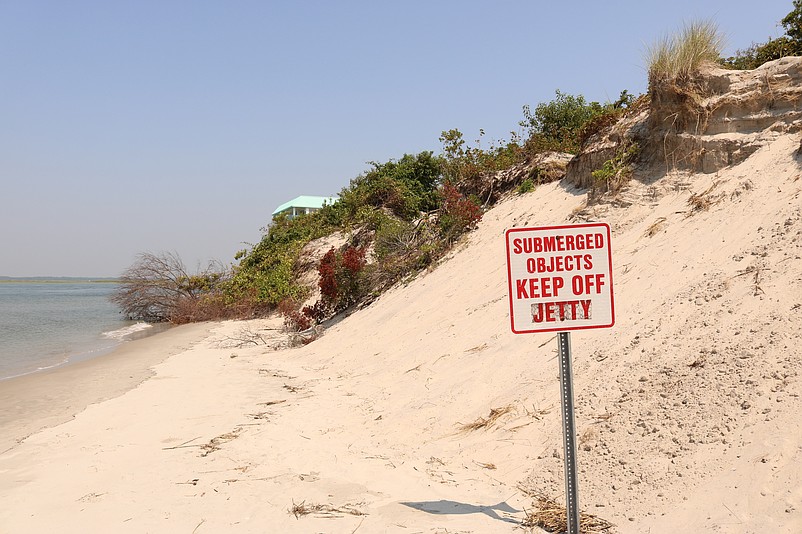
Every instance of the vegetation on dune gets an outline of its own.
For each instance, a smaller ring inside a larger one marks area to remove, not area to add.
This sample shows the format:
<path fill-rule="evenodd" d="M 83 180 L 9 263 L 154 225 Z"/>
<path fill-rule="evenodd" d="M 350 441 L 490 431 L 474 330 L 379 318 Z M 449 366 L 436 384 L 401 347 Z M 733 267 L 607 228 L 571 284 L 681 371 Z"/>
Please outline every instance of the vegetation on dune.
<path fill-rule="evenodd" d="M 780 22 L 785 30 L 785 35 L 773 39 L 769 39 L 764 43 L 754 43 L 746 49 L 738 50 L 734 56 L 720 59 L 720 63 L 725 67 L 742 70 L 754 69 L 767 62 L 789 56 L 797 56 L 802 55 L 802 0 L 793 0 L 793 10 L 786 15 Z"/>
<path fill-rule="evenodd" d="M 590 136 L 589 130 L 602 117 L 616 116 L 616 110 L 622 109 L 633 101 L 627 91 L 623 91 L 619 100 L 615 103 L 601 104 L 597 102 L 587 102 L 582 95 L 574 96 L 557 90 L 555 99 L 549 102 L 539 104 L 533 112 L 527 105 L 523 107 L 524 119 L 519 124 L 529 132 L 528 145 L 538 151 L 545 149 L 562 152 L 575 153 L 579 152 L 583 140 Z"/>
<path fill-rule="evenodd" d="M 492 175 L 525 163 L 546 152 L 578 153 L 600 132 L 606 131 L 627 113 L 642 110 L 647 99 L 622 91 L 617 101 L 603 104 L 557 90 L 554 99 L 531 108 L 524 105 L 519 133 L 511 132 L 510 140 L 497 140 L 482 149 L 483 130 L 473 146 L 457 128 L 441 132 L 442 153 L 426 151 L 381 163 L 375 162 L 341 191 L 338 200 L 316 212 L 294 218 L 279 215 L 264 229 L 261 241 L 235 256 L 236 264 L 228 268 L 213 264 L 196 273 L 189 273 L 175 254 L 143 254 L 124 274 L 113 299 L 127 316 L 144 320 L 182 322 L 235 317 L 253 317 L 277 310 L 284 316 L 286 329 L 298 332 L 370 300 L 390 286 L 436 263 L 461 237 L 480 222 L 483 212 L 495 197 L 477 198 Z M 705 63 L 714 62 L 735 68 L 753 67 L 781 55 L 802 53 L 802 0 L 793 0 L 793 11 L 782 20 L 787 35 L 721 59 L 722 41 L 716 26 L 710 21 L 688 23 L 677 35 L 660 39 L 648 52 L 649 99 L 654 103 L 685 105 L 694 92 L 694 76 Z M 594 182 L 589 192 L 592 197 L 620 192 L 629 178 L 640 147 L 629 141 L 592 173 Z M 330 249 L 315 263 L 320 299 L 304 307 L 312 289 L 300 281 L 303 265 L 309 262 L 301 256 L 309 242 L 338 232 L 347 237 L 344 246 Z M 533 190 L 542 182 L 535 168 L 510 185 L 519 195 Z"/>
<path fill-rule="evenodd" d="M 210 312 L 212 308 L 211 303 L 219 300 L 221 287 L 225 282 L 227 274 L 225 269 L 220 265 L 211 262 L 203 271 L 191 274 L 177 254 L 168 252 L 159 254 L 145 253 L 140 254 L 134 264 L 124 271 L 119 280 L 120 288 L 112 294 L 111 300 L 115 303 L 130 317 L 153 322 L 166 321 L 179 323 L 209 319 L 208 315 L 197 315 L 201 311 Z"/>
<path fill-rule="evenodd" d="M 632 100 L 625 91 L 618 103 L 604 105 L 558 91 L 553 102 L 538 105 L 533 112 L 525 106 L 523 124 L 530 132 L 526 141 L 513 133 L 511 140 L 494 143 L 486 149 L 468 144 L 459 130 L 442 131 L 443 152 L 439 155 L 426 151 L 381 163 L 371 162 L 369 170 L 355 178 L 340 193 L 338 200 L 314 213 L 292 218 L 278 215 L 266 229 L 260 242 L 234 257 L 239 262 L 228 271 L 215 271 L 207 292 L 170 291 L 180 303 L 166 303 L 162 288 L 178 284 L 169 281 L 191 279 L 176 256 L 152 269 L 154 255 L 145 255 L 129 269 L 115 298 L 126 315 L 140 319 L 179 322 L 229 317 L 249 317 L 279 309 L 289 330 L 301 330 L 358 304 L 407 276 L 432 265 L 482 219 L 482 201 L 474 195 L 480 183 L 489 175 L 516 165 L 541 152 L 556 150 L 577 152 L 583 129 L 604 115 L 616 114 Z M 318 263 L 320 299 L 314 304 L 300 309 L 311 290 L 299 281 L 299 261 L 303 248 L 312 241 L 339 231 L 351 237 L 341 250 L 329 250 Z M 205 280 L 213 275 L 206 271 L 193 276 Z M 149 272 L 147 280 L 133 275 L 144 270 Z M 534 189 L 532 179 L 523 190 Z"/>
<path fill-rule="evenodd" d="M 621 190 L 631 177 L 633 173 L 633 164 L 638 155 L 640 148 L 637 143 L 622 144 L 616 152 L 614 157 L 604 162 L 601 168 L 596 170 L 591 173 L 594 180 L 589 192 L 590 198 L 595 198 L 605 193 L 610 192 L 616 193 Z"/>
<path fill-rule="evenodd" d="M 723 48 L 723 39 L 716 25 L 710 21 L 697 21 L 686 24 L 677 34 L 663 37 L 648 49 L 647 54 L 649 83 L 650 87 L 672 83 L 681 84 L 688 82 L 701 66 L 707 63 L 714 63 L 719 59 Z"/>

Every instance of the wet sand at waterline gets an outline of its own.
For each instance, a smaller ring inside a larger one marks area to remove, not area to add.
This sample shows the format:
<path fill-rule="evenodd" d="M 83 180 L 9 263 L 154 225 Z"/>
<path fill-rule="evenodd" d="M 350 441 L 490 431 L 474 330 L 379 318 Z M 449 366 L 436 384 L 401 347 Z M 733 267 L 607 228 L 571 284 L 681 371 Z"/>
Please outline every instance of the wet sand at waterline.
<path fill-rule="evenodd" d="M 116 397 L 135 387 L 153 374 L 152 367 L 176 352 L 183 350 L 205 337 L 210 327 L 207 323 L 177 327 L 146 338 L 126 342 L 108 354 L 55 368 L 0 381 L 0 452 L 5 451 L 35 431 L 67 421 L 90 405 Z"/>

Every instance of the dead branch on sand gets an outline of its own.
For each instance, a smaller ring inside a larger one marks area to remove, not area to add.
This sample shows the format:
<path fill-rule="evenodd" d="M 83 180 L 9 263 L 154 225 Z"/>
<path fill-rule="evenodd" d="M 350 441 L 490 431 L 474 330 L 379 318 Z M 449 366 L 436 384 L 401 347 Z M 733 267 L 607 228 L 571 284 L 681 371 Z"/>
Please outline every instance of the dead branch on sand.
<path fill-rule="evenodd" d="M 752 265 L 746 269 L 738 271 L 735 276 L 742 276 L 748 274 L 754 274 L 753 281 L 753 286 L 754 296 L 758 296 L 762 293 L 765 293 L 760 284 L 762 280 L 762 276 L 763 271 L 767 269 L 758 265 Z"/>
<path fill-rule="evenodd" d="M 250 324 L 246 322 L 232 336 L 227 336 L 217 341 L 217 345 L 221 348 L 240 348 L 252 345 L 265 345 L 269 342 L 261 332 Z M 261 331 L 267 331 L 271 330 L 278 331 L 278 329 L 269 329 L 265 328 Z"/>

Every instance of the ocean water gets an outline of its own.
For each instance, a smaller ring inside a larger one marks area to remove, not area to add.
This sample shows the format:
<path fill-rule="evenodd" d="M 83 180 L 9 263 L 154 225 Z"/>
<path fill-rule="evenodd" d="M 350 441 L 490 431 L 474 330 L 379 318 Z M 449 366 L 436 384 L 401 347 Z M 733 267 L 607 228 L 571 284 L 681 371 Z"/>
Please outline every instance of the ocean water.
<path fill-rule="evenodd" d="M 12 281 L 0 283 L 0 380 L 31 373 L 102 355 L 112 350 L 121 343 L 154 330 L 150 324 L 125 320 L 109 297 L 116 287 L 115 283 L 103 282 L 76 281 L 32 282 Z"/>

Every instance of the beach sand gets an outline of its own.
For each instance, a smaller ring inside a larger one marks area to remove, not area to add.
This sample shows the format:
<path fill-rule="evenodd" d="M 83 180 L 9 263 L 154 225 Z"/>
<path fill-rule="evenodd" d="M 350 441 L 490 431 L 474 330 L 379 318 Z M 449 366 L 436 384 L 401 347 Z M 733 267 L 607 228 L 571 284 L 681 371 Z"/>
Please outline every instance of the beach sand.
<path fill-rule="evenodd" d="M 210 328 L 206 323 L 173 328 L 156 336 L 147 337 L 123 344 L 107 355 L 28 375 L 0 381 L 0 452 L 5 451 L 31 434 L 43 428 L 53 426 L 67 421 L 90 405 L 119 396 L 153 375 L 151 368 L 171 355 L 186 349 L 193 343 L 206 337 Z"/>
<path fill-rule="evenodd" d="M 585 191 L 553 182 L 530 194 L 510 197 L 488 213 L 445 262 L 327 329 L 321 338 L 306 346 L 276 351 L 251 334 L 276 335 L 279 319 L 217 323 L 173 330 L 129 345 L 129 355 L 15 381 L 11 393 L 0 383 L 1 431 L 12 438 L 0 456 L 0 532 L 235 533 L 512 533 L 533 507 L 533 493 L 563 500 L 563 467 L 556 338 L 552 335 L 515 335 L 510 332 L 504 232 L 509 228 L 603 219 L 612 226 L 616 317 L 615 328 L 572 333 L 581 509 L 615 523 L 619 533 L 722 532 L 802 532 L 802 401 L 800 335 L 802 328 L 802 186 L 794 139 L 779 136 L 740 165 L 712 175 L 669 174 L 649 184 L 634 183 L 616 203 L 585 206 Z M 707 209 L 694 210 L 689 199 L 706 191 L 712 201 Z"/>

